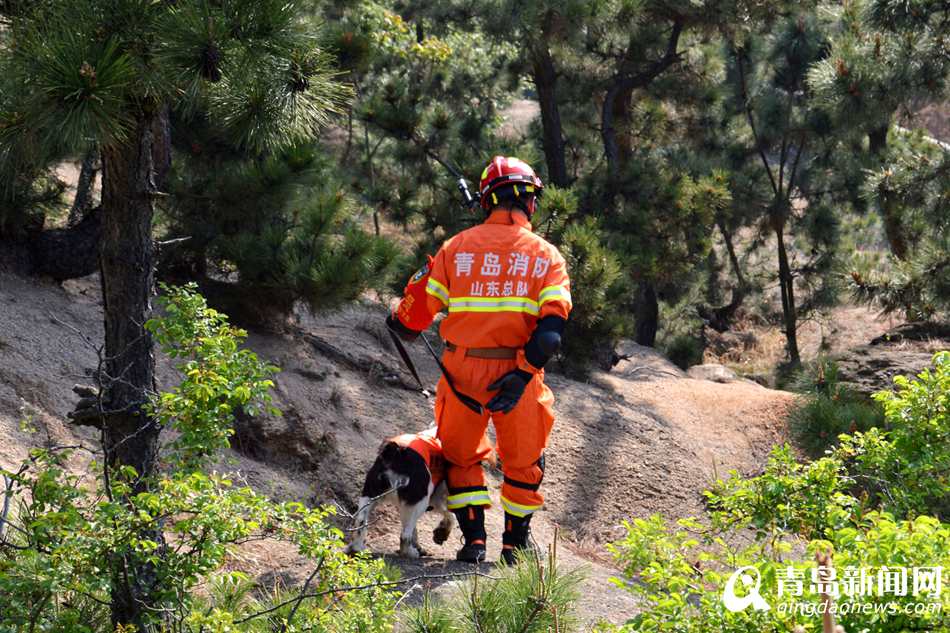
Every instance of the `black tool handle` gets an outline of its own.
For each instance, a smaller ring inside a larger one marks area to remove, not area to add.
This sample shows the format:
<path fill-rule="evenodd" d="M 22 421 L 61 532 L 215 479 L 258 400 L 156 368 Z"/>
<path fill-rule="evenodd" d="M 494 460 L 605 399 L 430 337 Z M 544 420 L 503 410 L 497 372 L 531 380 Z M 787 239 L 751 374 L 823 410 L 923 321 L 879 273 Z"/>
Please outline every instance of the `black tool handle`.
<path fill-rule="evenodd" d="M 477 194 L 473 196 L 468 187 L 468 184 L 464 177 L 459 177 L 457 181 L 457 186 L 463 198 L 464 203 L 468 208 L 472 208 L 479 203 L 479 195 Z"/>

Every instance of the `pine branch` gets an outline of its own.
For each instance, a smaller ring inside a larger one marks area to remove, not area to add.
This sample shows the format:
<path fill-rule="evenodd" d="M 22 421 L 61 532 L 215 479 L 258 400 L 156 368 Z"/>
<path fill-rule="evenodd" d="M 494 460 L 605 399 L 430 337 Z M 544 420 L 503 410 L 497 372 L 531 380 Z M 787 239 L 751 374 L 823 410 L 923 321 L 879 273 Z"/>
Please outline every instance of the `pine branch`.
<path fill-rule="evenodd" d="M 758 132 L 752 108 L 751 100 L 748 93 L 747 81 L 743 62 L 739 50 L 735 47 L 734 43 L 730 43 L 730 49 L 736 62 L 738 72 L 743 108 L 752 132 L 755 146 L 771 184 L 775 196 L 779 197 L 781 193 L 781 189 L 778 185 L 770 167 L 763 146 L 760 136 Z"/>
<path fill-rule="evenodd" d="M 677 17 L 674 21 L 668 40 L 665 54 L 645 70 L 635 74 L 625 73 L 622 68 L 612 79 L 607 90 L 601 110 L 601 133 L 604 151 L 611 172 L 615 177 L 619 168 L 619 152 L 614 125 L 614 109 L 618 98 L 624 98 L 633 90 L 647 86 L 662 73 L 681 59 L 682 54 L 676 51 L 684 25 L 683 18 Z"/>

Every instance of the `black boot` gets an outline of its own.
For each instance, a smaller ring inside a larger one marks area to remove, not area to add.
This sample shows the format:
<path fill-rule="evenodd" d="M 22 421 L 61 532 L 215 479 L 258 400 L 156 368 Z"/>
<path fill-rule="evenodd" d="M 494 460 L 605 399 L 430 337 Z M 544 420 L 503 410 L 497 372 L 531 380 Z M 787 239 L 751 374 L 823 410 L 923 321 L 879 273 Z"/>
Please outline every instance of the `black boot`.
<path fill-rule="evenodd" d="M 463 562 L 478 563 L 483 562 L 486 558 L 486 533 L 484 523 L 484 506 L 466 506 L 453 511 L 458 521 L 465 542 L 462 548 L 457 552 L 456 559 Z"/>
<path fill-rule="evenodd" d="M 503 533 L 503 538 L 502 561 L 508 565 L 514 565 L 516 562 L 516 551 L 521 550 L 527 550 L 533 552 L 537 555 L 535 548 L 531 545 L 530 532 L 530 522 L 532 515 L 530 514 L 524 517 L 518 517 L 506 512 L 505 515 L 505 529 Z"/>

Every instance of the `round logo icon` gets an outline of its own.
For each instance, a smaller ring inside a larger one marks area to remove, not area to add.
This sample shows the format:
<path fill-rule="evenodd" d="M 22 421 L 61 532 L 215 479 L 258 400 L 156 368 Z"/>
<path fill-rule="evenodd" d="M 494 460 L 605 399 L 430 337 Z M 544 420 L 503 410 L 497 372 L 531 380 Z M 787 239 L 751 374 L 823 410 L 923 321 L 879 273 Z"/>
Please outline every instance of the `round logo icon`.
<path fill-rule="evenodd" d="M 733 612 L 743 611 L 751 605 L 755 610 L 764 611 L 771 609 L 768 603 L 759 594 L 762 581 L 760 571 L 755 567 L 750 565 L 738 569 L 732 574 L 727 582 L 723 591 L 723 602 L 726 608 Z M 736 594 L 737 583 L 741 583 L 744 589 L 742 597 Z"/>

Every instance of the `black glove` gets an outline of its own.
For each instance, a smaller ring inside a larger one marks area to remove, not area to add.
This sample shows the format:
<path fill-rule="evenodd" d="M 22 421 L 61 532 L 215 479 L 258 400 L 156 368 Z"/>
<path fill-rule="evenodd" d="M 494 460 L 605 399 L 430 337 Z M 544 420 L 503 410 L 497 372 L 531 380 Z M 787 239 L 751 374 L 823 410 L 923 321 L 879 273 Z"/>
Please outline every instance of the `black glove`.
<path fill-rule="evenodd" d="M 389 330 L 395 333 L 401 339 L 410 343 L 416 340 L 420 333 L 405 326 L 394 314 L 390 313 L 386 319 L 386 324 Z"/>
<path fill-rule="evenodd" d="M 533 377 L 530 373 L 520 369 L 514 369 L 501 377 L 486 388 L 491 391 L 500 390 L 485 406 L 490 411 L 508 413 L 516 406 L 524 392 L 527 385 Z"/>

